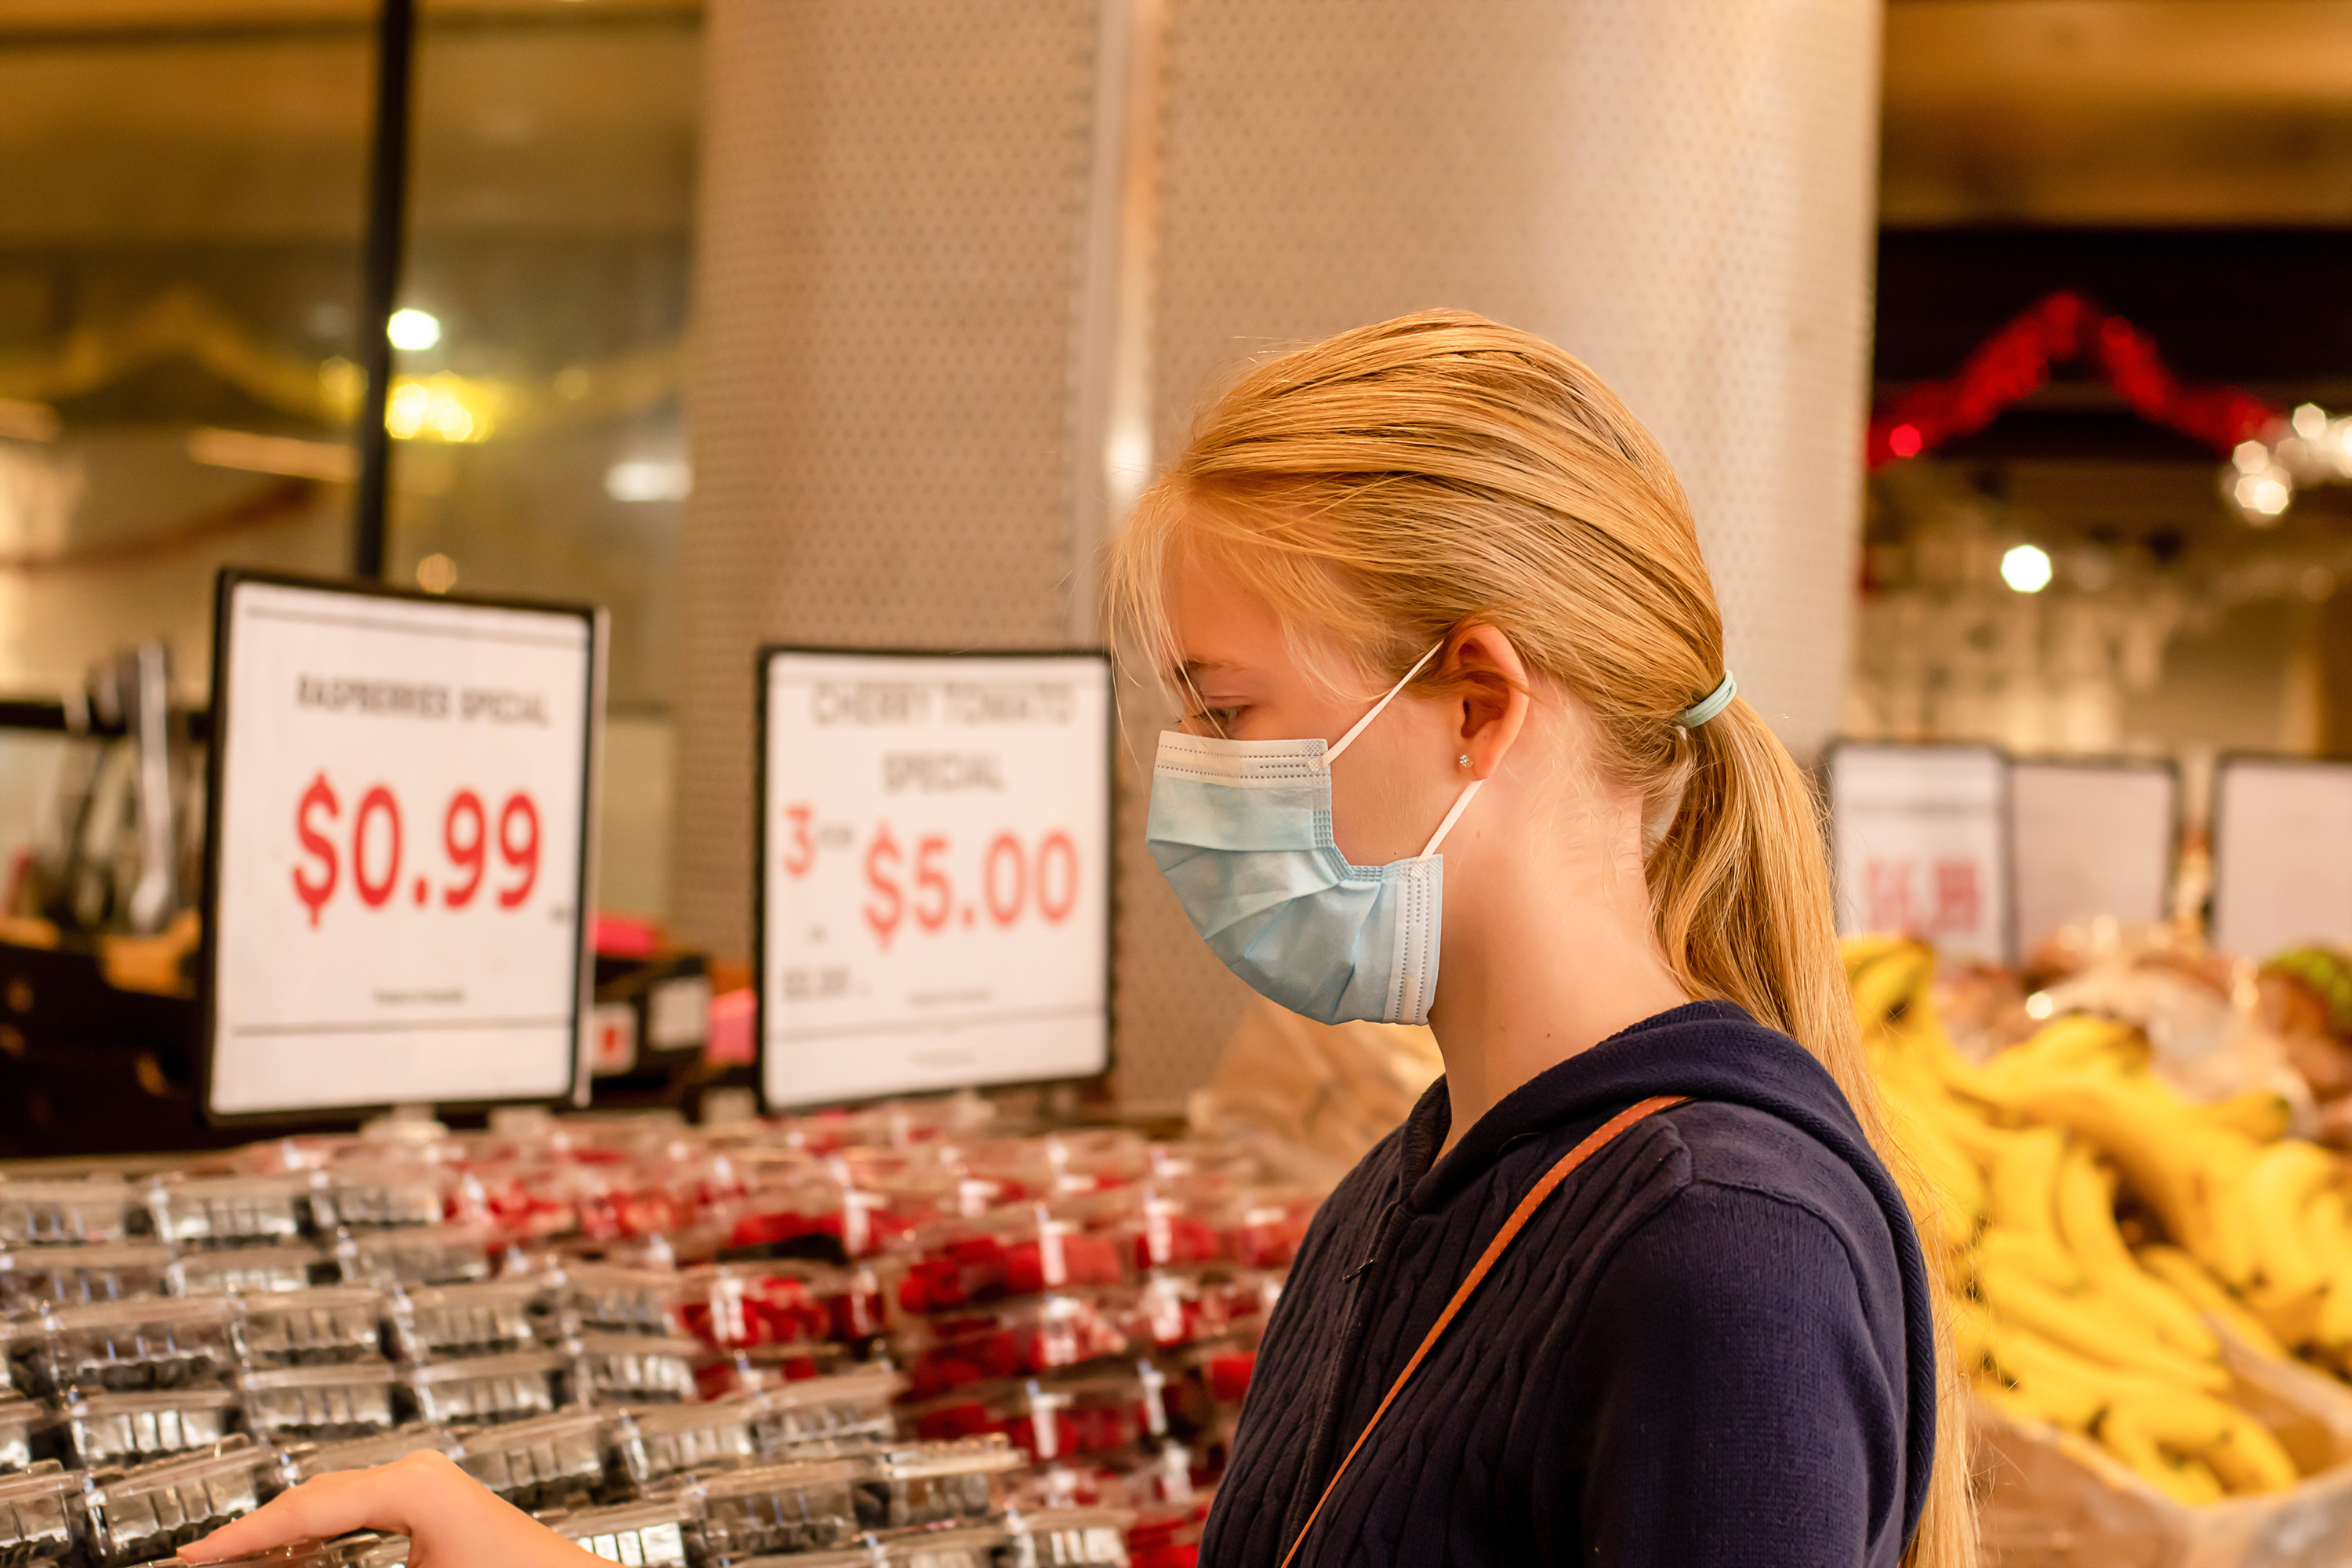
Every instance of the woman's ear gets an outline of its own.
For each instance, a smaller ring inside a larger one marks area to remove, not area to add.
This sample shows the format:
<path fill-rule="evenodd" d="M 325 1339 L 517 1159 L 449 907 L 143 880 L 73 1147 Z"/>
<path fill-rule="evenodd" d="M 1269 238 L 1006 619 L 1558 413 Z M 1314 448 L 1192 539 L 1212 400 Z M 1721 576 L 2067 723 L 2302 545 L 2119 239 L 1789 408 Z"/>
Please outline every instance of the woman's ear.
<path fill-rule="evenodd" d="M 1479 780 L 1491 777 L 1520 734 L 1530 706 L 1528 670 L 1509 638 L 1495 626 L 1474 622 L 1451 637 L 1440 674 L 1455 689 L 1462 754 L 1470 758 L 1469 775 Z"/>

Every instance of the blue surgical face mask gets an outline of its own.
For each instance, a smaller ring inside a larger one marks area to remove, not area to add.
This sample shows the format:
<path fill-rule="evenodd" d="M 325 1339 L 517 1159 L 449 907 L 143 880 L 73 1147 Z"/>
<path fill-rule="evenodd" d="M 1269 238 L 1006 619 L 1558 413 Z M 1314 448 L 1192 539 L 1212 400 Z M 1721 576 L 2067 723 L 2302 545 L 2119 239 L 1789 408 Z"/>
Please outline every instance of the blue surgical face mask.
<path fill-rule="evenodd" d="M 1355 867 L 1338 851 L 1333 835 L 1329 767 L 1437 652 L 1433 647 L 1335 744 L 1318 739 L 1249 742 L 1163 731 L 1155 763 L 1147 839 L 1155 858 L 1199 933 L 1228 966 L 1264 997 L 1325 1024 L 1361 1020 L 1425 1024 L 1438 977 L 1442 863 L 1436 850 L 1481 785 L 1468 783 L 1418 857 L 1378 867 Z"/>

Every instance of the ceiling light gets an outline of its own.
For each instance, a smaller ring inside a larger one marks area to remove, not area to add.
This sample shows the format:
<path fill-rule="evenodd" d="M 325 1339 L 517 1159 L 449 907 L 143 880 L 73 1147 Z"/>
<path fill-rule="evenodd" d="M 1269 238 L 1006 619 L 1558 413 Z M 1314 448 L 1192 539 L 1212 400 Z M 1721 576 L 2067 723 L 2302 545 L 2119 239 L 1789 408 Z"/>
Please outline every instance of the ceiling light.
<path fill-rule="evenodd" d="M 407 352 L 419 352 L 431 349 L 441 340 L 441 325 L 436 317 L 421 310 L 404 308 L 393 312 L 386 323 L 387 337 L 394 348 Z"/>
<path fill-rule="evenodd" d="M 2000 559 L 2000 574 L 2004 582 L 2014 591 L 2026 594 L 2042 592 L 2053 579 L 2053 564 L 2050 555 L 2040 547 L 2031 544 L 2021 544 L 2009 549 Z"/>

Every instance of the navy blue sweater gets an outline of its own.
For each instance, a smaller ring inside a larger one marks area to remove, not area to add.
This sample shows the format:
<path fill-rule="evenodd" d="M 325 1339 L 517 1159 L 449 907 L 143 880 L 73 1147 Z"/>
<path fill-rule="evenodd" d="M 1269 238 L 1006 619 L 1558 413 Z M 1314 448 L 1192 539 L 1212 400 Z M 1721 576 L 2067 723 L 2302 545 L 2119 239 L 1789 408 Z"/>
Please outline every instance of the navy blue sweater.
<path fill-rule="evenodd" d="M 1439 1162 L 1451 1111 L 1442 1079 L 1341 1184 L 1316 1216 L 1269 1327 L 1202 1548 L 1203 1568 L 1274 1568 L 1410 1354 L 1508 1212 L 1558 1158 L 1617 1110 L 1653 1094 L 1692 1097 L 1626 1131 L 1567 1181 L 1528 1224 L 1391 1409 L 1319 1518 L 1297 1564 L 1608 1564 L 1614 1568 L 1895 1565 L 1919 1516 L 1933 1449 L 1935 1387 L 1927 1273 L 1906 1209 L 1831 1078 L 1800 1046 L 1727 1004 L 1698 1002 L 1654 1017 L 1539 1075 L 1498 1103 Z"/>

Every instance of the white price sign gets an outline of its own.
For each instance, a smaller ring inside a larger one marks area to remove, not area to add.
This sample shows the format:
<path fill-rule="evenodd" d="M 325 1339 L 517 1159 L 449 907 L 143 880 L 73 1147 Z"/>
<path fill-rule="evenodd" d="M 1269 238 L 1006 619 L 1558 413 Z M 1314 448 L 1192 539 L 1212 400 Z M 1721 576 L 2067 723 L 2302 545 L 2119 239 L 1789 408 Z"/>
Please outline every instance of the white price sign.
<path fill-rule="evenodd" d="M 583 1024 L 592 771 L 602 699 L 602 616 L 594 611 L 465 602 L 224 573 L 216 613 L 207 909 L 206 1110 L 215 1117 L 281 1115 L 383 1105 L 555 1099 L 572 1090 Z"/>
<path fill-rule="evenodd" d="M 1829 750 L 1827 768 L 1841 931 L 1899 931 L 1927 938 L 1949 960 L 2000 963 L 2011 953 L 2006 760 L 1992 747 L 1889 745 L 1836 742 Z"/>
<path fill-rule="evenodd" d="M 1111 689 L 1108 660 L 1101 655 L 898 655 L 775 648 L 762 651 L 759 999 L 761 1084 L 770 1106 L 803 1105 L 961 1086 L 1092 1076 L 1108 1068 Z"/>
<path fill-rule="evenodd" d="M 2068 924 L 2108 915 L 2128 926 L 2159 922 L 2167 912 L 2178 826 L 2179 777 L 2170 764 L 2153 762 L 2079 763 L 2048 760 L 2017 762 L 2011 771 L 2013 850 L 2019 944 L 2022 955 Z"/>
<path fill-rule="evenodd" d="M 2212 941 L 2225 953 L 2260 960 L 2306 942 L 2352 942 L 2352 763 L 2271 757 L 2225 756 L 2217 767 L 2214 784 Z"/>

